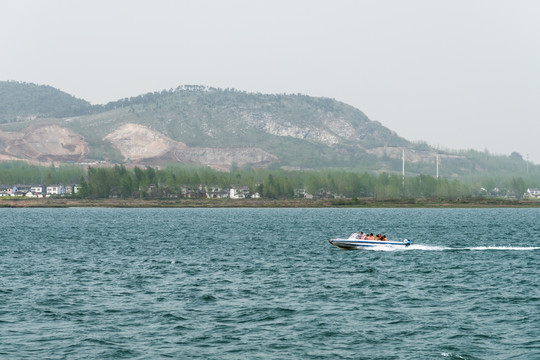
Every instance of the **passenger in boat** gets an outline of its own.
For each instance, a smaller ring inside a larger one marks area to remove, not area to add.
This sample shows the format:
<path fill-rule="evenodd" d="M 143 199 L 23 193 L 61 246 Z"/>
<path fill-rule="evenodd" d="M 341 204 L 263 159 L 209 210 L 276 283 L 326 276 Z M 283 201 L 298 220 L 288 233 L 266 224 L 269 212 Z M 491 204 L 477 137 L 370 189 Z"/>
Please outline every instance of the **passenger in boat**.
<path fill-rule="evenodd" d="M 363 240 L 367 239 L 367 234 L 363 233 L 361 233 L 361 235 L 360 239 Z"/>
<path fill-rule="evenodd" d="M 369 233 L 371 234 L 368 236 L 367 235 L 367 240 L 374 240 L 374 236 L 373 233 Z"/>
<path fill-rule="evenodd" d="M 383 235 L 381 239 L 381 241 L 389 241 L 389 239 L 385 236 L 387 235 Z"/>
<path fill-rule="evenodd" d="M 364 234 L 361 230 L 359 233 L 357 233 L 355 238 L 357 239 L 361 239 Z"/>
<path fill-rule="evenodd" d="M 381 241 L 382 241 L 382 236 L 380 233 L 376 235 L 376 240 Z"/>

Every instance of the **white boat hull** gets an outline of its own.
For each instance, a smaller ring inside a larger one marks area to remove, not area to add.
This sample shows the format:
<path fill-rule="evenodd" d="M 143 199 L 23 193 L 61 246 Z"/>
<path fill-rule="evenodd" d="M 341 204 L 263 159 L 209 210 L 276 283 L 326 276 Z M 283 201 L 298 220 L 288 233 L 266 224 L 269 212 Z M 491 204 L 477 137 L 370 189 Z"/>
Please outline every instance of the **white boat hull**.
<path fill-rule="evenodd" d="M 350 239 L 330 239 L 329 242 L 333 245 L 343 249 L 357 249 L 362 248 L 385 247 L 407 247 L 410 245 L 410 241 L 406 239 L 400 242 L 394 241 L 384 241 L 372 240 Z"/>

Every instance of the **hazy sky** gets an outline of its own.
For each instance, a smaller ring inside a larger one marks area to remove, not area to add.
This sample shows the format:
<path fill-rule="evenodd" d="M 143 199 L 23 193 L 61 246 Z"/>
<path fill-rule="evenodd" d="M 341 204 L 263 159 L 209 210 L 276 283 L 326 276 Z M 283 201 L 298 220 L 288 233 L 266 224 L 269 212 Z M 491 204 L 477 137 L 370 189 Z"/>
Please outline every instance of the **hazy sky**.
<path fill-rule="evenodd" d="M 394 0 L 301 0 L 232 0 L 154 1 L 2 0 L 0 4 L 0 80 L 15 80 L 49 85 L 94 103 L 103 103 L 152 91 L 174 88 L 182 84 L 196 84 L 266 93 L 300 93 L 333 98 L 352 105 L 407 139 L 449 149 L 487 149 L 494 154 L 509 154 L 515 150 L 536 163 L 540 163 L 540 1 L 534 0 Z"/>

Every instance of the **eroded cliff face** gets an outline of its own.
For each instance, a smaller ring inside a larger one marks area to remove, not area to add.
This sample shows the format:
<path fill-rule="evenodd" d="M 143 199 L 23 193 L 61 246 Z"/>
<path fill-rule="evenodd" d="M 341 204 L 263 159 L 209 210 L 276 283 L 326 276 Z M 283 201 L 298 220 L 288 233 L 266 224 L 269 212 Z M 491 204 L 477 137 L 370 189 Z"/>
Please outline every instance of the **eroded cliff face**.
<path fill-rule="evenodd" d="M 376 155 L 377 157 L 381 157 L 386 156 L 393 159 L 401 159 L 404 155 L 407 163 L 432 163 L 436 161 L 437 153 L 434 151 L 423 151 L 408 149 L 397 147 L 377 147 L 366 150 L 368 153 Z M 464 156 L 448 154 L 438 154 L 439 158 L 446 160 L 465 159 Z"/>
<path fill-rule="evenodd" d="M 263 166 L 279 160 L 277 157 L 258 148 L 217 148 L 187 147 L 184 143 L 175 141 L 159 132 L 139 124 L 124 124 L 102 139 L 121 152 L 125 162 L 144 165 L 159 163 L 175 162 L 209 166 L 221 170 L 229 170 L 232 164 L 242 165 L 249 164 L 256 166 Z M 56 125 L 31 126 L 22 132 L 0 132 L 0 160 L 17 160 L 59 162 L 70 161 L 85 161 L 89 151 L 89 146 L 84 137 L 67 128 Z"/>
<path fill-rule="evenodd" d="M 21 133 L 10 133 L 4 132 L 0 134 L 1 139 L 4 144 L 4 151 L 6 155 L 22 159 L 28 159 L 44 161 L 76 161 L 83 160 L 88 153 L 88 145 L 83 136 L 67 128 L 56 125 L 39 125 L 35 126 L 31 126 Z"/>
<path fill-rule="evenodd" d="M 287 136 L 298 139 L 309 140 L 331 146 L 341 143 L 338 133 L 346 133 L 351 130 L 350 126 L 346 129 L 339 129 L 337 133 L 314 125 L 306 124 L 303 126 L 299 126 L 283 120 L 277 121 L 270 113 L 256 113 L 245 111 L 241 113 L 242 118 L 251 126 L 272 135 L 279 136 Z M 333 124 L 336 128 L 337 123 L 332 122 L 328 118 L 328 122 Z M 353 134 L 349 134 L 346 136 L 354 136 Z"/>
<path fill-rule="evenodd" d="M 121 152 L 125 162 L 133 164 L 149 165 L 175 162 L 209 166 L 222 170 L 229 170 L 232 164 L 242 165 L 249 164 L 256 166 L 263 166 L 279 160 L 277 157 L 258 148 L 216 148 L 188 147 L 183 143 L 172 139 L 157 131 L 142 125 L 128 123 L 119 127 L 102 139 Z M 33 162 L 47 162 L 86 161 L 89 153 L 89 145 L 83 136 L 67 128 L 55 125 L 47 125 L 31 126 L 21 132 L 10 132 L 0 131 L 0 161 L 23 160 Z"/>
<path fill-rule="evenodd" d="M 263 167 L 279 161 L 278 157 L 259 148 L 253 147 L 230 148 L 190 147 L 183 143 L 172 139 L 159 132 L 141 124 L 126 123 L 120 126 L 102 139 L 121 152 L 125 162 L 132 164 L 152 165 L 174 162 L 208 166 L 222 170 L 227 170 L 234 164 L 241 166 L 248 164 Z M 89 146 L 84 137 L 65 127 L 57 125 L 36 125 L 28 128 L 21 132 L 0 132 L 0 160 L 22 160 L 49 162 L 82 161 L 88 160 Z M 358 134 L 348 122 L 327 118 L 324 128 L 308 126 L 304 128 L 287 123 L 273 121 L 270 116 L 256 117 L 248 116 L 249 125 L 258 127 L 270 134 L 322 142 L 332 147 L 345 140 L 355 140 Z M 402 158 L 402 148 L 394 147 L 374 147 L 365 150 L 379 157 Z M 406 157 L 408 162 L 431 162 L 434 155 L 430 152 L 413 151 L 406 148 Z"/>
<path fill-rule="evenodd" d="M 278 158 L 258 148 L 219 148 L 197 147 L 187 147 L 184 143 L 172 140 L 159 132 L 139 124 L 124 124 L 111 133 L 104 137 L 104 141 L 109 141 L 115 148 L 119 150 L 124 157 L 126 161 L 143 163 L 148 160 L 157 160 L 160 158 L 165 158 L 170 159 L 176 162 L 210 166 L 219 169 L 229 169 L 234 162 L 240 166 L 247 164 L 262 166 L 279 160 Z"/>
<path fill-rule="evenodd" d="M 356 121 L 354 124 L 343 117 L 337 116 L 330 112 L 317 111 L 302 121 L 290 121 L 286 118 L 276 118 L 273 114 L 262 111 L 246 111 L 240 112 L 240 115 L 245 123 L 254 128 L 272 135 L 283 137 L 290 137 L 294 138 L 322 144 L 331 147 L 336 147 L 342 145 L 354 145 L 360 148 L 365 148 L 363 141 L 371 138 L 373 142 L 383 144 L 388 141 L 389 135 L 393 136 L 397 136 L 397 134 L 390 132 L 381 125 L 375 122 L 368 121 L 362 122 Z"/>
<path fill-rule="evenodd" d="M 199 148 L 193 147 L 174 151 L 174 158 L 178 161 L 184 163 L 203 164 L 217 169 L 230 168 L 234 163 L 240 166 L 250 164 L 258 166 L 263 166 L 280 160 L 275 156 L 258 148 Z"/>
<path fill-rule="evenodd" d="M 137 124 L 124 124 L 111 133 L 104 137 L 104 141 L 109 141 L 115 148 L 119 150 L 124 157 L 126 161 L 138 161 L 150 158 L 154 158 L 163 156 L 172 150 L 182 149 L 186 147 L 185 143 L 178 142 L 171 139 L 157 131 L 150 129 L 145 126 Z"/>

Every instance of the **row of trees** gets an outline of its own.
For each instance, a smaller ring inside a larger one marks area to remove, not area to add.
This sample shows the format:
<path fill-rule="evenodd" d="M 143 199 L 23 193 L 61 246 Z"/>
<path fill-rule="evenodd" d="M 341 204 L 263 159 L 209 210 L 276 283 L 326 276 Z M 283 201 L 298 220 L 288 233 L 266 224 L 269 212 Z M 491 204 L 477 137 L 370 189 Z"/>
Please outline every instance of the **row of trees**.
<path fill-rule="evenodd" d="M 86 171 L 79 166 L 71 165 L 64 165 L 57 167 L 53 165 L 48 167 L 32 165 L 22 161 L 15 161 L 11 162 L 0 162 L 0 184 L 10 185 L 23 184 L 39 184 L 43 185 L 58 184 L 78 184 L 82 178 L 86 176 Z"/>
<path fill-rule="evenodd" d="M 402 177 L 399 173 L 366 173 L 339 171 L 292 171 L 261 169 L 235 169 L 228 173 L 216 171 L 209 168 L 181 165 L 168 166 L 162 169 L 157 169 L 150 167 L 143 169 L 136 167 L 132 169 L 119 165 L 109 168 L 90 167 L 87 171 L 75 165 L 42 167 L 19 162 L 2 162 L 0 166 L 0 184 L 81 184 L 81 192 L 77 195 L 85 198 L 132 197 L 181 197 L 186 189 L 197 192 L 199 188 L 218 187 L 224 189 L 240 185 L 247 186 L 251 194 L 258 193 L 265 198 L 290 198 L 302 195 L 302 190 L 315 196 L 372 197 L 379 199 L 389 199 L 403 197 L 453 199 L 467 197 L 473 195 L 485 195 L 491 193 L 491 189 L 505 189 L 505 194 L 510 194 L 520 197 L 528 187 L 539 187 L 538 179 L 509 176 L 505 177 L 488 177 L 461 181 L 424 175 Z"/>
<path fill-rule="evenodd" d="M 80 196 L 91 198 L 120 197 L 181 197 L 186 189 L 196 190 L 211 187 L 229 188 L 238 185 L 247 186 L 251 194 L 258 193 L 265 198 L 292 198 L 304 192 L 317 196 L 341 196 L 350 198 L 359 197 L 374 197 L 378 199 L 388 199 L 402 197 L 432 197 L 448 199 L 468 197 L 472 194 L 471 189 L 460 181 L 421 175 L 403 180 L 400 175 L 384 173 L 378 174 L 345 172 L 341 171 L 313 172 L 270 170 L 237 170 L 230 173 L 219 172 L 208 168 L 170 166 L 160 171 L 150 167 L 145 169 L 136 168 L 132 170 L 118 165 L 111 168 L 89 168 L 87 177 L 81 184 Z"/>

